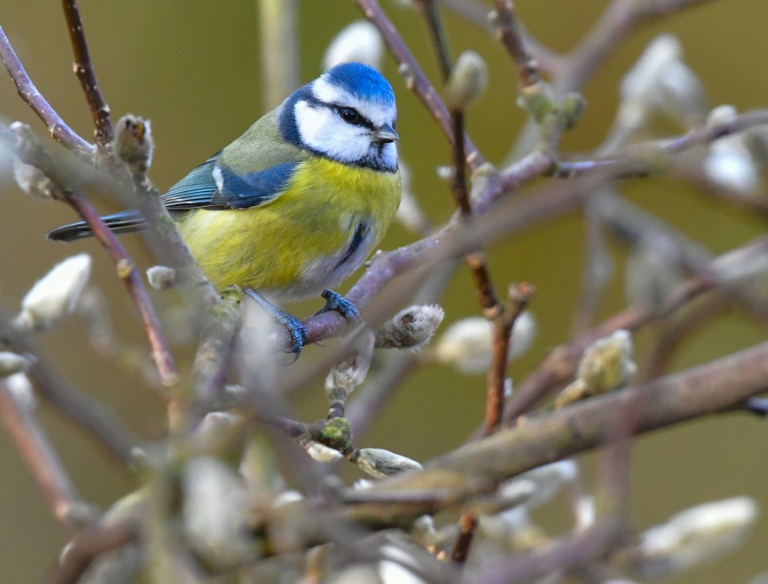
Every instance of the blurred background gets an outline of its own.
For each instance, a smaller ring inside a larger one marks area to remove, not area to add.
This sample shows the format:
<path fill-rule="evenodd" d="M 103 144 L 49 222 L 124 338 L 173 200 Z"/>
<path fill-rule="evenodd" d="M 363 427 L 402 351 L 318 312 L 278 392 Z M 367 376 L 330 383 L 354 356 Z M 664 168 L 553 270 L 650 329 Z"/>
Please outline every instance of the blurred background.
<path fill-rule="evenodd" d="M 162 191 L 237 136 L 264 112 L 259 81 L 258 17 L 254 0 L 163 2 L 102 2 L 82 0 L 80 5 L 98 78 L 115 118 L 128 111 L 151 119 L 156 145 L 151 178 Z M 617 109 L 619 80 L 654 36 L 671 30 L 681 39 L 687 64 L 702 78 L 713 105 L 729 103 L 741 110 L 768 106 L 768 3 L 751 0 L 717 0 L 639 29 L 613 55 L 585 90 L 588 105 L 580 124 L 562 143 L 565 151 L 589 151 L 601 143 Z M 632 518 L 639 531 L 691 505 L 737 495 L 753 496 L 768 510 L 768 469 L 762 449 L 766 440 L 765 422 L 743 415 L 724 415 L 643 437 L 635 443 L 632 466 Z M 146 349 L 136 314 L 107 257 L 93 239 L 64 247 L 44 240 L 45 231 L 76 218 L 66 205 L 38 202 L 22 195 L 4 172 L 0 177 L 0 304 L 14 310 L 30 286 L 56 262 L 85 250 L 95 259 L 92 281 L 105 293 L 116 333 L 127 343 Z M 538 290 L 532 308 L 540 326 L 532 350 L 511 365 L 510 374 L 519 383 L 550 348 L 566 341 L 580 286 L 584 229 L 581 219 L 573 217 L 539 226 L 489 249 L 492 274 L 499 288 L 512 281 L 530 281 Z M 423 461 L 459 445 L 483 418 L 485 377 L 457 375 L 450 366 L 430 365 L 416 370 L 382 412 L 361 446 L 378 446 Z M 93 135 L 90 116 L 72 67 L 71 48 L 61 8 L 55 4 L 1 0 L 0 23 L 40 91 L 75 130 L 88 139 Z M 7 435 L 0 431 L 0 583 L 37 582 L 66 542 Z M 81 321 L 75 317 L 39 339 L 65 378 L 104 402 L 144 439 L 161 438 L 164 430 L 164 403 L 137 374 L 116 368 L 95 354 Z M 515 104 L 517 79 L 504 50 L 485 32 L 446 12 L 446 18 L 454 55 L 469 47 L 483 55 L 490 68 L 490 85 L 485 97 L 467 112 L 468 132 L 491 162 L 503 161 L 526 117 Z M 746 241 L 765 230 L 756 218 L 674 182 L 656 179 L 626 181 L 620 188 L 639 204 L 718 253 Z M 450 163 L 448 145 L 420 103 L 405 88 L 388 56 L 383 69 L 395 88 L 399 106 L 400 153 L 414 174 L 412 189 L 433 222 L 443 223 L 454 210 L 453 198 L 435 168 Z M 41 412 L 45 427 L 84 499 L 104 508 L 134 487 L 134 481 L 78 430 L 45 406 Z M 516 4 L 521 21 L 539 39 L 557 51 L 568 51 L 589 29 L 606 5 L 606 0 L 519 0 Z M 299 37 L 302 83 L 321 73 L 321 55 L 339 30 L 361 16 L 350 2 L 300 2 Z M 765 331 L 735 312 L 705 326 L 674 355 L 672 369 L 682 369 L 764 340 Z M 768 517 L 760 520 L 745 546 L 723 560 L 672 579 L 675 583 L 745 582 L 767 568 Z M 439 79 L 421 17 L 396 1 L 381 1 L 432 80 Z M 459 269 L 441 302 L 446 311 L 445 324 L 479 312 L 467 270 Z M 9 78 L 0 74 L 0 117 L 29 123 L 43 137 L 46 130 L 18 97 Z M 601 318 L 624 307 L 622 267 L 627 251 L 618 246 L 611 249 L 616 272 L 600 307 Z M 302 419 L 311 420 L 326 414 L 320 380 L 295 403 Z M 562 506 L 548 506 L 539 518 L 553 534 L 568 527 L 570 518 Z M 181 369 L 188 372 L 194 344 L 169 320 L 169 336 L 178 337 L 177 358 Z M 140 237 L 124 238 L 140 266 L 153 263 Z M 414 237 L 395 224 L 382 245 L 387 249 L 410 242 Z M 158 308 L 168 316 L 177 299 L 171 294 L 154 293 Z M 117 210 L 119 203 L 94 192 L 93 201 L 104 212 Z M 591 483 L 598 457 L 582 457 Z M 301 317 L 319 308 L 319 301 L 295 309 Z M 309 347 L 303 359 L 314 359 L 323 347 Z M 638 361 L 642 363 L 645 338 L 638 337 Z M 348 469 L 347 479 L 359 477 L 357 469 Z"/>

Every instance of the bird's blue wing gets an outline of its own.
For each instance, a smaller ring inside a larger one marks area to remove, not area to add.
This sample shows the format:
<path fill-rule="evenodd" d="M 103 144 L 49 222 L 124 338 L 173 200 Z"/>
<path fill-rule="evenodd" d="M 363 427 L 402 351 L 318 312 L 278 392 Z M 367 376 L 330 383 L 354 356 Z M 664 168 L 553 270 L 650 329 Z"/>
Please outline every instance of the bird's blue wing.
<path fill-rule="evenodd" d="M 219 152 L 197 167 L 176 184 L 172 186 L 162 198 L 163 205 L 170 211 L 179 211 L 203 208 L 216 208 L 210 203 L 217 186 L 212 174 L 219 156 Z"/>
<path fill-rule="evenodd" d="M 220 160 L 218 153 L 191 172 L 168 191 L 162 198 L 163 203 L 169 211 L 181 211 L 195 209 L 221 210 L 230 209 L 245 209 L 263 204 L 273 199 L 283 191 L 288 183 L 298 162 L 282 163 L 260 171 L 238 174 Z"/>
<path fill-rule="evenodd" d="M 219 208 L 244 209 L 262 205 L 272 200 L 284 191 L 299 163 L 294 161 L 279 164 L 263 170 L 241 174 L 237 174 L 224 164 L 218 164 L 214 172 L 214 177 L 218 182 L 218 188 L 212 198 L 212 203 Z"/>

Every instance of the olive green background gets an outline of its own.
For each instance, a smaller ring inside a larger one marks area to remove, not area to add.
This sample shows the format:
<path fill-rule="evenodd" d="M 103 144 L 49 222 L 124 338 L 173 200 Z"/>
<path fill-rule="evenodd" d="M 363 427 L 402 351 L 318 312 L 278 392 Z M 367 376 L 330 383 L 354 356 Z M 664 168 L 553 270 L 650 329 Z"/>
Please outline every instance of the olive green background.
<path fill-rule="evenodd" d="M 151 177 L 162 190 L 235 137 L 263 112 L 258 83 L 258 21 L 253 0 L 163 2 L 139 0 L 129 2 L 82 0 L 81 9 L 99 79 L 115 117 L 129 111 L 152 119 L 157 148 Z M 673 31 L 682 39 L 687 61 L 707 86 L 713 104 L 730 103 L 742 110 L 768 105 L 768 4 L 759 0 L 721 0 L 641 29 L 619 48 L 584 92 L 590 103 L 580 124 L 564 141 L 564 149 L 587 150 L 600 143 L 617 105 L 617 82 L 650 39 L 660 32 Z M 637 440 L 632 463 L 632 517 L 638 529 L 646 528 L 691 505 L 741 494 L 755 497 L 768 509 L 765 424 L 747 416 L 729 415 L 693 423 Z M 75 217 L 65 205 L 34 201 L 21 195 L 6 175 L 0 181 L 0 303 L 14 309 L 26 291 L 55 261 L 84 250 L 94 257 L 94 281 L 105 291 L 119 336 L 144 347 L 135 312 L 104 253 L 93 240 L 66 247 L 45 241 L 44 232 Z M 533 306 L 541 331 L 530 353 L 510 368 L 515 381 L 523 380 L 548 349 L 566 340 L 578 289 L 583 247 L 583 226 L 577 216 L 535 228 L 491 247 L 490 265 L 497 284 L 526 279 L 539 289 Z M 415 373 L 381 415 L 364 445 L 383 447 L 423 461 L 458 445 L 483 417 L 484 378 L 460 376 L 447 366 L 430 366 Z M 0 22 L 38 87 L 73 128 L 88 138 L 92 131 L 89 113 L 72 69 L 72 55 L 61 9 L 57 2 L 0 0 Z M 50 567 L 65 540 L 7 435 L 0 431 L 0 583 L 34 583 Z M 118 371 L 95 355 L 78 319 L 72 319 L 40 340 L 68 379 L 107 403 L 144 438 L 160 438 L 164 425 L 163 402 L 135 376 Z M 687 235 L 704 240 L 714 251 L 723 251 L 761 232 L 763 225 L 752 217 L 673 182 L 631 180 L 622 187 L 637 203 L 672 222 Z M 487 58 L 491 75 L 488 93 L 468 114 L 468 131 L 490 161 L 502 160 L 525 117 L 515 103 L 516 79 L 505 52 L 485 33 L 452 17 L 447 18 L 453 50 L 472 48 Z M 438 179 L 434 168 L 449 162 L 448 146 L 419 102 L 407 92 L 388 56 L 383 71 L 392 80 L 399 101 L 402 156 L 414 172 L 413 188 L 432 219 L 438 223 L 450 217 L 454 205 L 445 184 Z M 84 499 L 104 507 L 129 490 L 133 482 L 78 430 L 43 406 L 42 420 Z M 588 29 L 607 4 L 604 0 L 519 0 L 516 8 L 527 27 L 556 50 L 568 50 Z M 349 1 L 302 1 L 300 31 L 302 82 L 320 74 L 320 56 L 337 31 L 360 15 Z M 762 341 L 764 332 L 736 313 L 703 327 L 677 354 L 672 367 L 681 369 Z M 744 547 L 726 559 L 671 580 L 680 583 L 739 583 L 768 568 L 768 522 L 762 518 Z M 420 17 L 396 2 L 382 2 L 433 80 L 437 76 Z M 459 270 L 443 300 L 447 322 L 478 312 L 466 270 Z M 46 130 L 18 98 L 9 79 L 0 74 L 0 117 L 27 121 L 44 137 Z M 623 307 L 620 270 L 626 252 L 613 248 L 618 272 L 600 311 L 605 316 Z M 319 381 L 314 395 L 301 400 L 301 416 L 311 420 L 325 413 Z M 553 531 L 566 528 L 569 520 L 559 504 L 541 518 Z M 152 263 L 139 237 L 125 239 L 141 266 Z M 387 249 L 413 239 L 396 225 L 382 244 Z M 188 371 L 191 346 L 178 347 L 179 366 Z M 117 204 L 95 194 L 94 201 L 104 211 L 116 210 Z M 592 454 L 584 459 L 590 482 L 599 459 Z M 302 316 L 319 306 L 317 302 L 299 307 Z M 155 294 L 160 306 L 170 304 L 169 296 Z M 311 360 L 322 348 L 311 347 L 304 358 Z"/>

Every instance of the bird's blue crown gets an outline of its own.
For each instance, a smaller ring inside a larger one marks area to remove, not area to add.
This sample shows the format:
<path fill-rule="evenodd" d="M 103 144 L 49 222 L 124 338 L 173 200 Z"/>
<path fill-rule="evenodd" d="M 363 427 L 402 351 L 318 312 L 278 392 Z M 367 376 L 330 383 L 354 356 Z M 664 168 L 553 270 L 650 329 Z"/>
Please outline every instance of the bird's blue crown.
<path fill-rule="evenodd" d="M 349 62 L 337 65 L 327 71 L 323 76 L 327 82 L 363 101 L 378 102 L 385 104 L 395 104 L 395 96 L 390 83 L 375 69 L 365 64 L 354 62 Z"/>

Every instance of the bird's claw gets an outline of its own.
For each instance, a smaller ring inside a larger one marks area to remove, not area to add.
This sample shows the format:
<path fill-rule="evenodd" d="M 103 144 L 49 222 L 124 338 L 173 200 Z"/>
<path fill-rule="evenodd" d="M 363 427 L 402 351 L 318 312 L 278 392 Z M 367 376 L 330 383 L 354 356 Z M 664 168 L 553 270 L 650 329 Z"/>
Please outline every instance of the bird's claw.
<path fill-rule="evenodd" d="M 275 323 L 285 327 L 290 337 L 290 348 L 283 352 L 294 353 L 296 357 L 289 364 L 294 363 L 299 357 L 308 337 L 308 329 L 302 324 L 300 320 L 288 313 L 279 309 L 266 300 L 263 296 L 251 288 L 245 288 L 244 292 L 255 301 L 268 313 Z"/>
<path fill-rule="evenodd" d="M 307 328 L 303 325 L 299 319 L 287 313 L 281 311 L 281 313 L 273 315 L 274 320 L 279 324 L 285 327 L 289 334 L 290 340 L 290 347 L 283 352 L 295 354 L 294 359 L 287 364 L 295 363 L 298 359 L 305 344 L 308 334 Z"/>
<path fill-rule="evenodd" d="M 326 301 L 325 306 L 315 313 L 315 316 L 321 314 L 332 311 L 338 312 L 348 320 L 355 323 L 361 322 L 360 314 L 356 306 L 338 293 L 329 289 L 325 289 L 321 295 Z"/>

